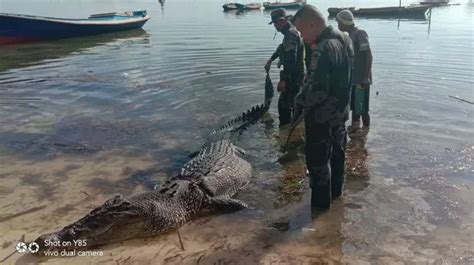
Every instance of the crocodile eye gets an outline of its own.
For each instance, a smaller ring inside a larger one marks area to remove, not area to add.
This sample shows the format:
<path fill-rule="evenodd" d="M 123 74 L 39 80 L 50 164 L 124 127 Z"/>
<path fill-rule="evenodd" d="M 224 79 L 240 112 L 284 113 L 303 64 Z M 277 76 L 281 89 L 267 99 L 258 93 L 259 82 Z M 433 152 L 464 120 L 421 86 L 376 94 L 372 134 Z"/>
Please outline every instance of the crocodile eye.
<path fill-rule="evenodd" d="M 113 198 L 109 200 L 110 204 L 111 205 L 115 205 L 120 204 L 123 199 L 122 195 L 115 195 L 114 198 Z"/>

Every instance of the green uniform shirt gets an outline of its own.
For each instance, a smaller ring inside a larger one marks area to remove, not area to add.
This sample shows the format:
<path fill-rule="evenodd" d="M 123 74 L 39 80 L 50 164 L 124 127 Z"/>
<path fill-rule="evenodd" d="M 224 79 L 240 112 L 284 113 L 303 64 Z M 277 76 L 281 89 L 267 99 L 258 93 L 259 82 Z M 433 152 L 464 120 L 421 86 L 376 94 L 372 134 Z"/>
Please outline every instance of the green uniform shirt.
<path fill-rule="evenodd" d="M 372 65 L 372 55 L 367 32 L 365 30 L 355 27 L 353 31 L 349 32 L 350 37 L 351 37 L 355 54 L 354 57 L 354 63 L 352 77 L 352 84 L 355 85 L 360 83 L 367 84 L 372 84 L 372 73 L 371 69 Z"/>
<path fill-rule="evenodd" d="M 320 35 L 316 43 L 316 47 L 311 48 L 311 52 L 308 62 L 309 67 L 307 76 L 300 92 L 297 96 L 295 100 L 297 107 L 304 108 L 311 113 L 315 123 L 328 123 L 331 125 L 337 125 L 344 122 L 348 117 L 350 97 L 353 58 L 354 54 L 351 41 L 348 35 L 343 33 L 328 26 Z"/>
<path fill-rule="evenodd" d="M 286 81 L 288 85 L 292 87 L 294 86 L 299 86 L 301 83 L 305 73 L 305 64 L 304 60 L 305 56 L 305 49 L 303 41 L 299 33 L 295 27 L 289 22 L 288 22 L 287 26 L 281 31 L 284 36 L 283 40 L 271 58 L 273 60 L 279 57 L 281 65 L 283 65 L 283 69 L 280 73 L 280 79 Z M 298 87 L 295 89 L 299 89 Z"/>

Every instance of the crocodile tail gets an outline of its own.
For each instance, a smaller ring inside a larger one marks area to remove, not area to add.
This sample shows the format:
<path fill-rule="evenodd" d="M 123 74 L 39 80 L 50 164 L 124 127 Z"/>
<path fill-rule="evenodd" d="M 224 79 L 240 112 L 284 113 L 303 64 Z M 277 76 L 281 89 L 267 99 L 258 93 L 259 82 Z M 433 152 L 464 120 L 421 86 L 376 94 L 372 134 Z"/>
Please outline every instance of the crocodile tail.
<path fill-rule="evenodd" d="M 212 132 L 211 136 L 215 135 L 219 133 L 227 132 L 236 133 L 241 133 L 247 129 L 251 125 L 258 121 L 269 109 L 274 95 L 274 89 L 273 84 L 268 73 L 267 73 L 266 77 L 265 86 L 265 95 L 264 104 L 258 105 L 253 107 L 240 115 L 236 118 L 231 120 Z"/>
<path fill-rule="evenodd" d="M 213 131 L 211 134 L 215 134 L 219 132 L 225 132 L 223 131 L 235 133 L 242 132 L 248 128 L 251 125 L 255 123 L 269 110 L 271 101 L 267 101 L 266 103 L 255 106 L 243 113 L 236 118 L 229 121 L 219 128 Z"/>

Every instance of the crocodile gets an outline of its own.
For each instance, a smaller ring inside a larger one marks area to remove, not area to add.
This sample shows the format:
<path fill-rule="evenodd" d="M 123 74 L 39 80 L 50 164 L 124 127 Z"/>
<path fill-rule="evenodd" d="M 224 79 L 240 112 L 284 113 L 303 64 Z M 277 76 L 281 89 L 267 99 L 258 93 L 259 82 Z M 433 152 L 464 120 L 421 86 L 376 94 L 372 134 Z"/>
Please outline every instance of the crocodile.
<path fill-rule="evenodd" d="M 244 159 L 245 151 L 232 143 L 249 126 L 257 122 L 269 109 L 273 93 L 266 92 L 265 104 L 256 106 L 211 132 L 202 146 L 192 159 L 183 165 L 181 172 L 153 190 L 125 198 L 121 195 L 117 195 L 93 210 L 82 218 L 58 231 L 41 235 L 35 241 L 40 247 L 38 254 L 44 254 L 45 251 L 81 249 L 90 248 L 134 238 L 149 237 L 168 232 L 181 226 L 203 212 L 228 211 L 237 211 L 247 207 L 246 203 L 233 197 L 249 183 L 252 173 L 252 167 L 249 162 Z"/>

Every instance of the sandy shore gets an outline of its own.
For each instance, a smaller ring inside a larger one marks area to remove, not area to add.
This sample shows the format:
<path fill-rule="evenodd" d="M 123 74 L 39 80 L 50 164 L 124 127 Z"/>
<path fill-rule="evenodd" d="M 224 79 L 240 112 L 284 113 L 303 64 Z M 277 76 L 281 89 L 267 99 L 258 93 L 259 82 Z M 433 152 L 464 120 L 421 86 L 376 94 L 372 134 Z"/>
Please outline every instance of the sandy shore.
<path fill-rule="evenodd" d="M 472 147 L 441 152 L 446 164 L 464 164 L 468 169 L 455 171 L 450 166 L 432 167 L 429 160 L 439 154 L 433 153 L 424 160 L 411 161 L 407 158 L 393 159 L 404 155 L 391 153 L 391 147 L 375 133 L 360 131 L 352 133 L 348 148 L 347 183 L 344 196 L 335 202 L 331 210 L 326 212 L 312 212 L 309 206 L 309 198 L 302 154 L 297 140 L 293 159 L 279 163 L 279 155 L 258 145 L 248 146 L 260 140 L 261 145 L 278 146 L 278 139 L 285 138 L 285 133 L 260 125 L 248 132 L 248 140 L 243 140 L 242 146 L 248 150 L 255 169 L 254 180 L 248 189 L 238 195 L 251 205 L 250 209 L 231 214 L 200 217 L 179 229 L 184 245 L 179 244 L 177 231 L 160 236 L 127 241 L 98 248 L 101 256 L 52 257 L 36 257 L 29 254 L 15 254 L 6 260 L 5 264 L 27 264 L 32 263 L 55 264 L 313 264 L 317 263 L 334 264 L 346 263 L 355 264 L 401 264 L 408 262 L 438 264 L 471 263 L 473 259 L 472 245 L 474 216 L 472 212 L 472 179 L 465 178 L 463 183 L 455 183 L 471 170 L 467 164 L 472 157 Z M 0 190 L 2 218 L 33 208 L 34 211 L 0 222 L 1 238 L 0 258 L 4 258 L 14 251 L 16 242 L 24 236 L 26 240 L 32 240 L 42 233 L 58 229 L 77 219 L 116 193 L 128 195 L 143 191 L 148 187 L 129 179 L 131 172 L 156 166 L 156 162 L 151 156 L 129 158 L 116 151 L 101 151 L 90 155 L 58 154 L 47 159 L 33 161 L 14 156 L 2 157 L 2 163 L 10 166 L 0 168 L 2 186 Z M 403 152 L 422 152 L 409 143 Z M 153 177 L 158 181 L 170 176 L 157 172 Z M 173 161 L 162 161 L 160 166 L 164 168 Z M 449 171 L 461 178 L 448 178 Z M 257 157 L 267 157 L 266 162 Z"/>

